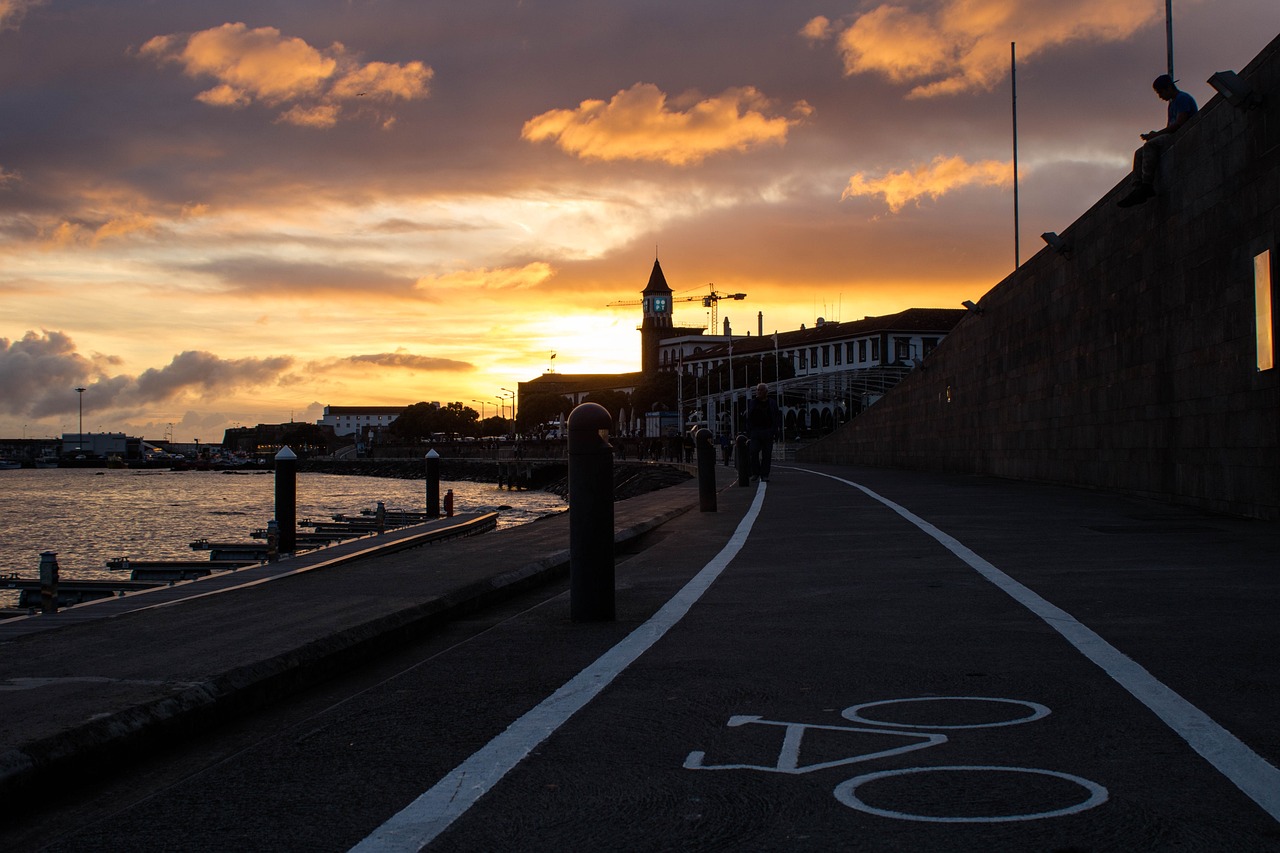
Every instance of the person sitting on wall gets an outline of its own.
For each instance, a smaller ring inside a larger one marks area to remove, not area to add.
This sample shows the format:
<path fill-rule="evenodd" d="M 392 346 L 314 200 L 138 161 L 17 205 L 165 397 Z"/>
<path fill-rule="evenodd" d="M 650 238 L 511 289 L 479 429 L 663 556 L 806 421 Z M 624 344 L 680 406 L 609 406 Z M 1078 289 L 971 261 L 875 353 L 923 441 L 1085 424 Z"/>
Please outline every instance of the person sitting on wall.
<path fill-rule="evenodd" d="M 1191 95 L 1178 89 L 1170 75 L 1161 75 L 1152 83 L 1157 96 L 1168 102 L 1168 121 L 1165 128 L 1140 134 L 1145 144 L 1135 153 L 1134 166 L 1135 187 L 1117 203 L 1119 207 L 1128 207 L 1143 203 L 1155 195 L 1154 180 L 1162 152 L 1174 141 L 1176 132 L 1198 111 L 1197 103 Z"/>

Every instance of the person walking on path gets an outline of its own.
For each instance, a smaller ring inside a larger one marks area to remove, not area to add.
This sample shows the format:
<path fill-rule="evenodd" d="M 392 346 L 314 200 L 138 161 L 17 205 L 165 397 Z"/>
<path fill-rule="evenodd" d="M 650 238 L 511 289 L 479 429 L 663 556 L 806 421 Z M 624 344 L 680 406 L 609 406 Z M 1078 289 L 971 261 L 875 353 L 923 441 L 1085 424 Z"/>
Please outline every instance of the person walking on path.
<path fill-rule="evenodd" d="M 782 427 L 782 418 L 781 413 L 775 401 L 769 397 L 767 384 L 761 383 L 756 386 L 753 398 L 748 401 L 746 417 L 748 444 L 748 460 L 752 477 L 767 482 L 769 478 L 773 443 L 774 439 L 780 434 Z"/>
<path fill-rule="evenodd" d="M 1135 154 L 1134 165 L 1135 187 L 1117 203 L 1121 207 L 1128 207 L 1143 203 L 1155 195 L 1154 180 L 1162 152 L 1174 141 L 1176 132 L 1198 111 L 1197 103 L 1191 95 L 1178 89 L 1170 75 L 1161 75 L 1152 83 L 1157 96 L 1168 102 L 1167 114 L 1169 120 L 1164 128 L 1140 134 L 1145 143 Z"/>
<path fill-rule="evenodd" d="M 730 439 L 727 433 L 722 432 L 719 436 L 718 441 L 721 451 L 723 463 L 724 467 L 730 467 L 733 448 L 733 443 Z"/>

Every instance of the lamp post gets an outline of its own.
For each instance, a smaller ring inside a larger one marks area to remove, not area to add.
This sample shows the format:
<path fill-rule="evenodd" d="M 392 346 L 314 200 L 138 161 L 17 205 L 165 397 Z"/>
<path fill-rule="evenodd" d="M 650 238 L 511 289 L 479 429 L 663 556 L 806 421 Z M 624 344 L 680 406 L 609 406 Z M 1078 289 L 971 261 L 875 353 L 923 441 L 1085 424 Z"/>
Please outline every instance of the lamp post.
<path fill-rule="evenodd" d="M 79 424 L 77 438 L 77 450 L 82 450 L 83 424 L 83 393 L 88 389 L 84 387 L 76 387 L 75 390 L 78 394 L 79 406 Z"/>
<path fill-rule="evenodd" d="M 517 418 L 516 403 L 517 392 L 505 388 L 500 389 L 510 395 L 511 403 L 511 409 L 512 431 L 513 435 L 516 431 L 516 420 Z"/>
<path fill-rule="evenodd" d="M 488 404 L 484 401 L 474 399 L 471 401 L 480 404 L 482 408 L 481 415 L 482 422 L 485 418 L 485 408 Z"/>

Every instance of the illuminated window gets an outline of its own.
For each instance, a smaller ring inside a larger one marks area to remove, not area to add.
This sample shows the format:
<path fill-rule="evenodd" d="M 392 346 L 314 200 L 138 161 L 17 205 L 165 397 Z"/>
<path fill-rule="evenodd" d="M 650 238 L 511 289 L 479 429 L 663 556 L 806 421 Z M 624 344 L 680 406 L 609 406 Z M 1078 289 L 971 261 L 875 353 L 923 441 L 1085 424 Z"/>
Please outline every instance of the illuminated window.
<path fill-rule="evenodd" d="M 1270 252 L 1265 251 L 1254 258 L 1257 356 L 1257 369 L 1261 371 L 1273 368 L 1275 363 Z"/>

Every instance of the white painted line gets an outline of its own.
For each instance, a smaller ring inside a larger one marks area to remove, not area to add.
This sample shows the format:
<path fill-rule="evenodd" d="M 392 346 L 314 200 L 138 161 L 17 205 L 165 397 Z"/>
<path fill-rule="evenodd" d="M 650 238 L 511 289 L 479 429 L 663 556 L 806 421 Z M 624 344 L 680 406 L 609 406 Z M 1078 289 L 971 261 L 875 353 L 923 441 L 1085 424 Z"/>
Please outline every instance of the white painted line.
<path fill-rule="evenodd" d="M 833 479 L 858 489 L 895 512 L 933 538 L 1003 591 L 1039 617 L 1153 712 L 1198 753 L 1274 819 L 1280 822 L 1280 771 L 1200 710 L 1157 679 L 1136 662 L 1106 642 L 1101 636 L 970 550 L 960 542 L 899 505 L 859 484 L 833 475 L 807 469 L 795 469 Z"/>
<path fill-rule="evenodd" d="M 724 548 L 651 618 L 546 699 L 536 706 L 353 848 L 353 853 L 385 853 L 420 850 L 451 825 L 534 749 L 609 685 L 616 677 L 675 626 L 740 551 L 760 511 L 767 487 L 761 482 L 752 504 Z"/>

